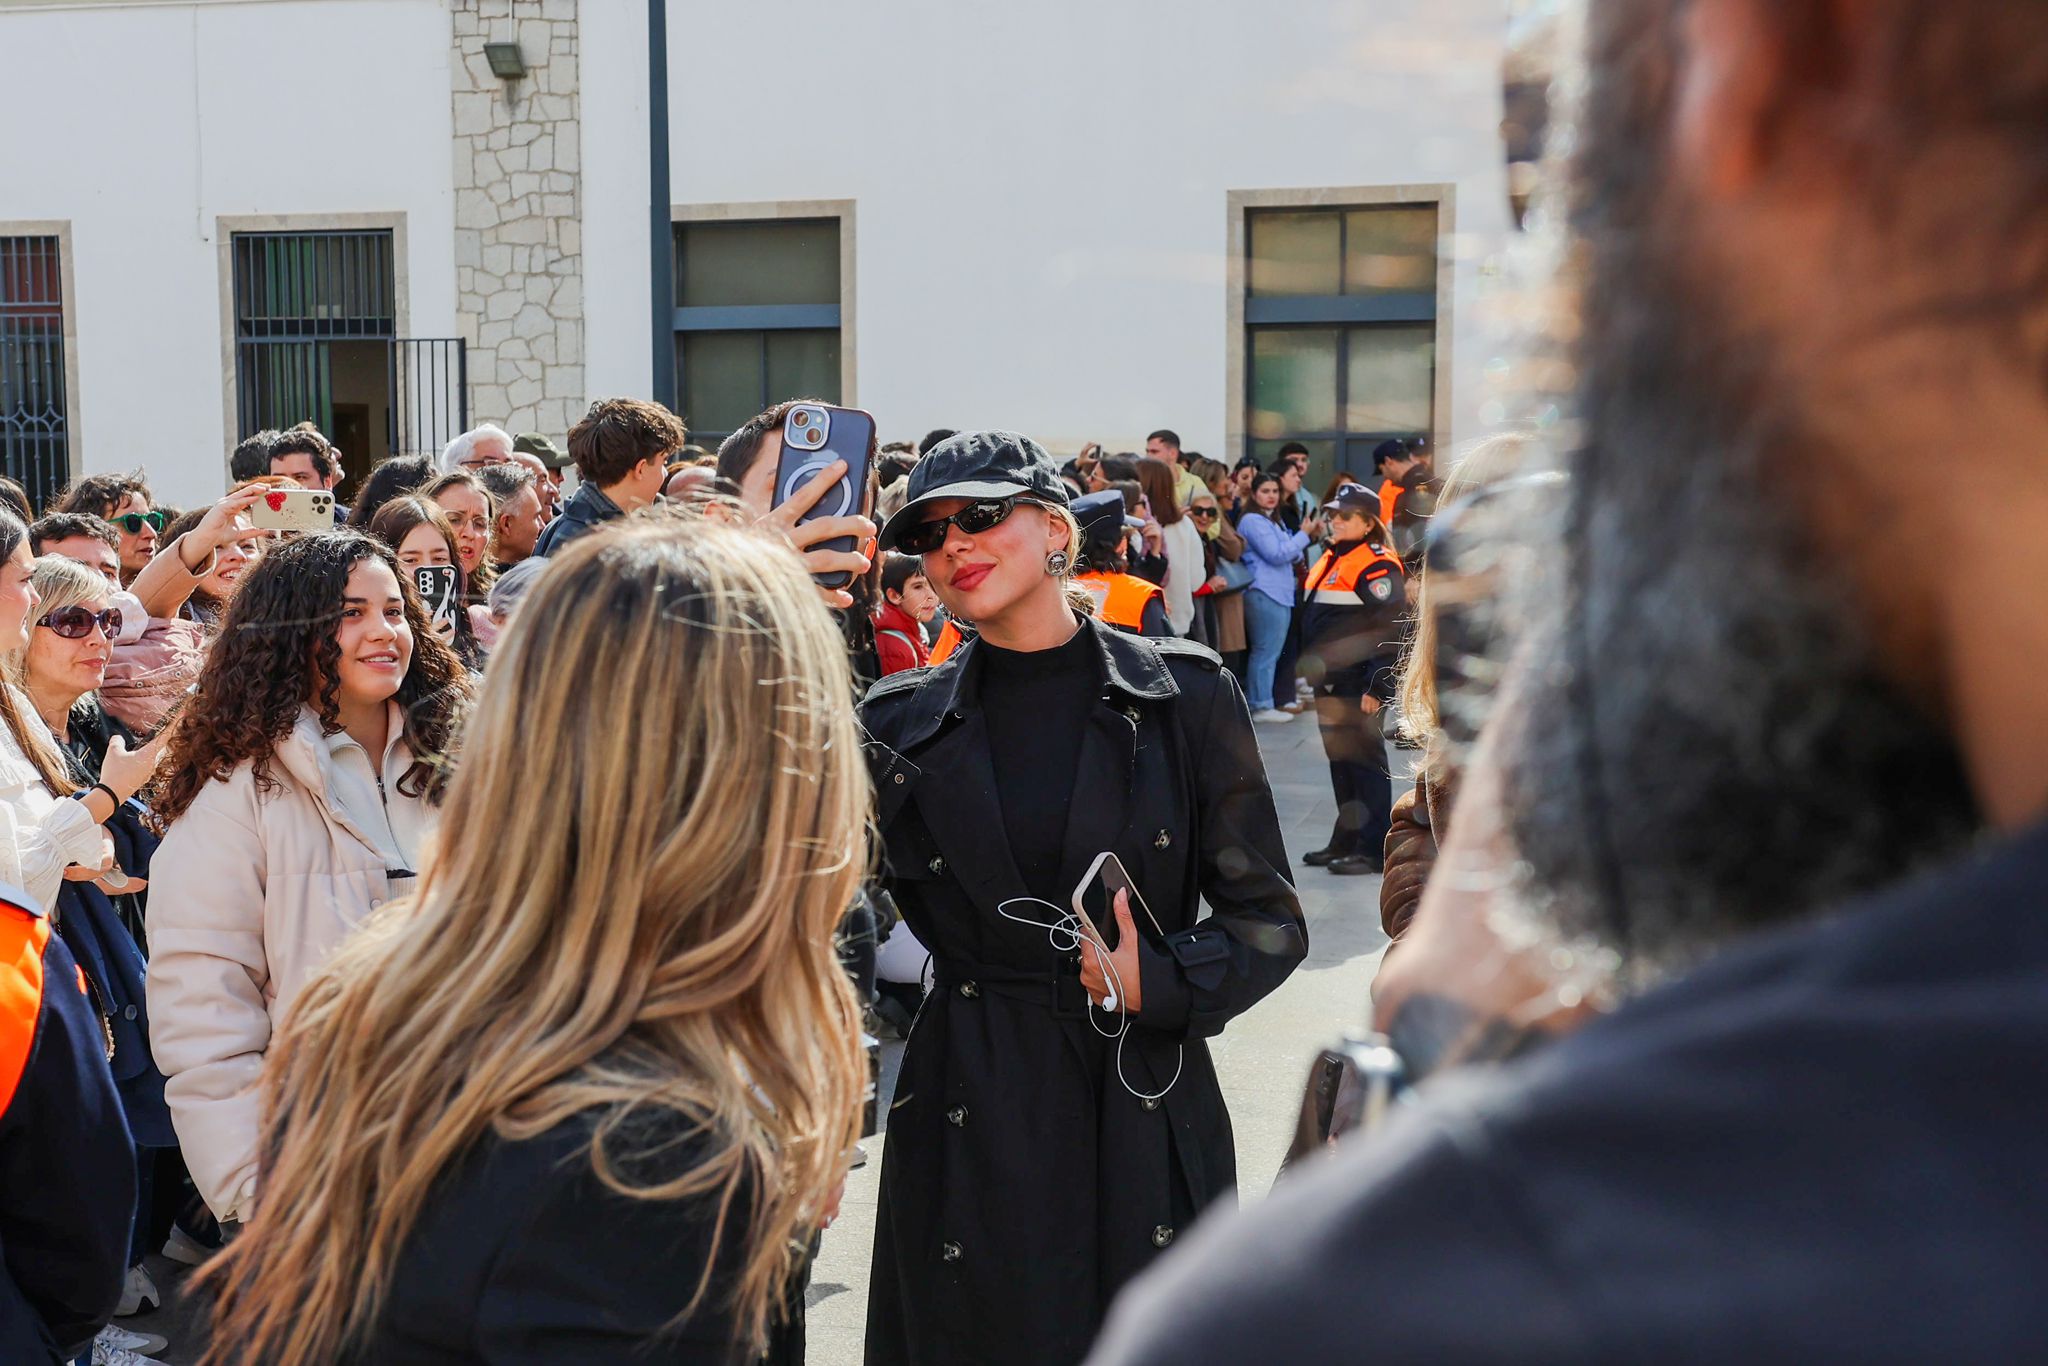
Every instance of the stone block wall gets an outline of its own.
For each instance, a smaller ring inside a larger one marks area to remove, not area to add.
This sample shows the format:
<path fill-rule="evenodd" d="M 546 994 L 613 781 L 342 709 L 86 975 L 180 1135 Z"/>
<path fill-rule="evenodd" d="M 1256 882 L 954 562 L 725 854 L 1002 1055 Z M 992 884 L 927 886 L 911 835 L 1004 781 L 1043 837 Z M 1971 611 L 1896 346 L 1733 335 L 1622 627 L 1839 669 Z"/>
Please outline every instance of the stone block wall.
<path fill-rule="evenodd" d="M 584 409 L 578 0 L 452 0 L 455 223 L 458 325 L 468 344 L 471 422 L 492 421 L 513 432 L 536 430 L 560 440 Z M 528 73 L 515 81 L 493 75 L 484 52 L 486 42 L 518 42 Z"/>

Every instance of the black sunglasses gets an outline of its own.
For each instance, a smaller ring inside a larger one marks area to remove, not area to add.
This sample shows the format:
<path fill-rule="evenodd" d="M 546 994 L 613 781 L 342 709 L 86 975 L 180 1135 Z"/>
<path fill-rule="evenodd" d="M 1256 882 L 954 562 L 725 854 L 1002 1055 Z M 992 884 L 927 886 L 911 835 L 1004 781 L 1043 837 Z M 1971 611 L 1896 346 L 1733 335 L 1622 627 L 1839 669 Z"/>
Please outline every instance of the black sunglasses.
<path fill-rule="evenodd" d="M 1218 510 L 1214 508 L 1197 508 L 1190 510 L 1189 516 L 1202 520 L 1211 520 L 1218 516 Z"/>
<path fill-rule="evenodd" d="M 166 519 L 161 511 L 152 510 L 144 513 L 132 513 L 122 514 L 111 519 L 122 527 L 131 535 L 138 534 L 145 523 L 158 533 L 163 529 Z"/>
<path fill-rule="evenodd" d="M 56 610 L 41 617 L 37 624 L 49 629 L 59 637 L 72 640 L 88 638 L 96 624 L 111 641 L 119 632 L 123 619 L 121 611 L 114 607 L 94 613 L 82 606 L 75 605 Z"/>
<path fill-rule="evenodd" d="M 1020 504 L 1046 506 L 1040 500 L 1013 495 L 1000 498 L 976 500 L 950 516 L 913 524 L 898 539 L 897 548 L 905 554 L 922 555 L 935 552 L 943 546 L 952 526 L 958 526 L 963 533 L 970 536 L 985 533 L 1005 521 Z"/>

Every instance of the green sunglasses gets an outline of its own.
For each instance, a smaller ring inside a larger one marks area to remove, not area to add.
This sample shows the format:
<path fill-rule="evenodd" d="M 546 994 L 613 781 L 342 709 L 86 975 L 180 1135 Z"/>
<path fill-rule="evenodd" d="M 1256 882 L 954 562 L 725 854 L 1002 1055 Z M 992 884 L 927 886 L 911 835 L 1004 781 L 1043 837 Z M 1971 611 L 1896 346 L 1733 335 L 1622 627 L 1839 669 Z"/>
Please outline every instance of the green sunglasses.
<path fill-rule="evenodd" d="M 153 531 L 161 532 L 167 520 L 161 511 L 153 510 L 145 513 L 130 513 L 118 515 L 110 520 L 131 535 L 138 534 L 146 523 Z"/>

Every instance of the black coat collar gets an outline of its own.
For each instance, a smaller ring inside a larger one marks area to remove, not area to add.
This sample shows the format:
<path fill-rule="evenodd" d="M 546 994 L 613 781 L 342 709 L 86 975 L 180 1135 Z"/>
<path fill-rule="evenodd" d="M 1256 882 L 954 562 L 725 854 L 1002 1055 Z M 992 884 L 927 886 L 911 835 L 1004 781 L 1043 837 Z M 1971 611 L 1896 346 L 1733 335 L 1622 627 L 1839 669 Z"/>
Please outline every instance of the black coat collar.
<path fill-rule="evenodd" d="M 1157 648 L 1147 641 L 1091 618 L 1082 620 L 1081 629 L 1092 636 L 1106 702 L 1121 697 L 1160 702 L 1177 696 L 1180 690 Z M 910 707 L 913 718 L 896 749 L 907 750 L 932 736 L 949 716 L 964 716 L 978 701 L 981 653 L 972 637 L 941 664 L 930 669 L 919 684 Z"/>

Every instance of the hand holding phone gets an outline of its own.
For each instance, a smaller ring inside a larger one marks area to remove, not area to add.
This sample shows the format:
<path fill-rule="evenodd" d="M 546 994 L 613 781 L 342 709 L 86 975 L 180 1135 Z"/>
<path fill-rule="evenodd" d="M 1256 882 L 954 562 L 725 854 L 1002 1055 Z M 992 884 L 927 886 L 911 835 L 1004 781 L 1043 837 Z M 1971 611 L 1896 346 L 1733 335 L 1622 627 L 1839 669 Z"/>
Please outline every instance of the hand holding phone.
<path fill-rule="evenodd" d="M 420 565 L 413 569 L 414 584 L 425 608 L 430 628 L 445 638 L 453 634 L 456 589 L 458 581 L 458 571 L 454 565 Z"/>
<path fill-rule="evenodd" d="M 1099 855 L 1072 896 L 1074 912 L 1087 931 L 1081 946 L 1082 959 L 1081 976 L 1085 991 L 1106 1011 L 1138 1012 L 1142 1005 L 1138 918 L 1161 938 L 1165 934 L 1115 854 L 1107 851 Z"/>
<path fill-rule="evenodd" d="M 863 546 L 876 532 L 868 514 L 875 457 L 876 425 L 871 415 L 859 410 L 807 403 L 794 406 L 784 418 L 782 448 L 775 477 L 772 517 L 788 530 L 829 599 L 847 597 L 843 590 L 871 566 Z"/>
<path fill-rule="evenodd" d="M 334 527 L 334 495 L 331 491 L 299 488 L 274 488 L 266 491 L 250 505 L 248 512 L 251 526 L 260 529 L 306 532 L 332 531 Z"/>

